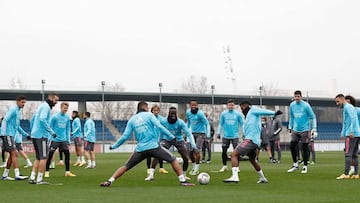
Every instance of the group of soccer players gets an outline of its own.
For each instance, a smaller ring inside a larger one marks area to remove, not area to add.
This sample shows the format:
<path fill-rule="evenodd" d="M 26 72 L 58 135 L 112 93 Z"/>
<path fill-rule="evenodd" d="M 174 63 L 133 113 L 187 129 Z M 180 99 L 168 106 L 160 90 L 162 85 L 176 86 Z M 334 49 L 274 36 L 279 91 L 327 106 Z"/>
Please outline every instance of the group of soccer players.
<path fill-rule="evenodd" d="M 2 148 L 10 154 L 3 173 L 2 180 L 24 180 L 29 178 L 29 184 L 49 184 L 49 182 L 44 181 L 43 177 L 50 177 L 49 169 L 52 157 L 57 149 L 65 155 L 65 176 L 72 177 L 77 175 L 70 172 L 70 153 L 69 148 L 71 135 L 73 135 L 77 149 L 80 148 L 77 162 L 73 165 L 80 166 L 86 164 L 82 150 L 82 136 L 85 141 L 84 147 L 86 156 L 88 160 L 88 166 L 85 168 L 95 168 L 95 163 L 94 144 L 96 140 L 95 133 L 95 126 L 94 122 L 90 117 L 90 113 L 86 112 L 84 116 L 85 120 L 84 129 L 84 135 L 82 134 L 81 125 L 79 130 L 77 125 L 81 122 L 76 116 L 77 112 L 73 111 L 73 123 L 71 124 L 69 116 L 66 115 L 69 105 L 67 102 L 62 102 L 60 106 L 60 112 L 52 116 L 50 114 L 51 109 L 59 102 L 59 96 L 55 93 L 50 93 L 46 101 L 41 104 L 32 118 L 30 124 L 31 134 L 26 133 L 20 126 L 20 110 L 24 107 L 26 100 L 26 96 L 18 96 L 16 99 L 16 104 L 8 110 L 2 122 L 1 128 Z M 30 177 L 21 175 L 19 170 L 17 158 L 17 148 L 15 144 L 15 139 L 22 139 L 21 135 L 32 141 L 35 152 L 35 159 Z M 14 166 L 15 178 L 9 176 L 10 166 Z"/>

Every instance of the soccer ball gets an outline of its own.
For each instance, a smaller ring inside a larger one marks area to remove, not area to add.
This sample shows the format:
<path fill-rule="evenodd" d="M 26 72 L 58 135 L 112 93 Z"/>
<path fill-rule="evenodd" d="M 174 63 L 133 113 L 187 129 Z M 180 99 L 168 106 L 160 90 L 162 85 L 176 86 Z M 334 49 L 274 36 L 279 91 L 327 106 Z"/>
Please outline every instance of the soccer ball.
<path fill-rule="evenodd" d="M 197 182 L 198 180 L 199 184 L 204 185 L 208 184 L 210 180 L 210 176 L 209 174 L 205 172 L 201 172 L 197 177 Z"/>
<path fill-rule="evenodd" d="M 182 164 L 183 162 L 183 158 L 181 157 L 176 157 L 177 160 L 179 164 Z"/>

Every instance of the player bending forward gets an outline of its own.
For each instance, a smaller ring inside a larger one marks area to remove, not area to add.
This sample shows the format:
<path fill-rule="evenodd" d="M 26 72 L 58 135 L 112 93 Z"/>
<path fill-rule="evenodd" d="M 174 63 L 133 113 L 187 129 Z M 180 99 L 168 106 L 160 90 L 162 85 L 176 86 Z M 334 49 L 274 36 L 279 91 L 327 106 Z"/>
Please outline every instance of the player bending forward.
<path fill-rule="evenodd" d="M 158 136 L 155 132 L 155 126 L 163 133 L 170 137 L 175 138 L 166 128 L 162 126 L 152 113 L 148 112 L 148 104 L 143 101 L 139 101 L 137 108 L 137 114 L 132 117 L 129 121 L 123 134 L 120 138 L 114 145 L 110 146 L 110 150 L 118 148 L 121 145 L 131 136 L 134 131 L 137 142 L 137 145 L 134 153 L 130 157 L 125 165 L 117 169 L 117 170 L 107 181 L 100 183 L 100 187 L 108 187 L 118 178 L 122 176 L 125 172 L 129 170 L 136 165 L 149 156 L 164 160 L 171 164 L 178 177 L 181 186 L 194 186 L 195 184 L 187 182 L 180 166 L 177 160 L 171 153 L 171 152 L 159 146 L 158 141 Z"/>

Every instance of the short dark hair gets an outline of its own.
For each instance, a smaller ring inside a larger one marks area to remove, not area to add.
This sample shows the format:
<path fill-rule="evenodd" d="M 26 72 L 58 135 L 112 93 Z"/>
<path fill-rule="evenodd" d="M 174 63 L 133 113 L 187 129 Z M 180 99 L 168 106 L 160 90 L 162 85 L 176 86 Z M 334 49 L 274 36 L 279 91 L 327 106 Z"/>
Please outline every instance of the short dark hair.
<path fill-rule="evenodd" d="M 19 101 L 27 99 L 25 98 L 27 97 L 23 95 L 19 95 L 18 97 L 17 95 L 16 101 Z"/>
<path fill-rule="evenodd" d="M 177 110 L 176 107 L 172 106 L 169 108 L 169 111 L 173 110 Z"/>
<path fill-rule="evenodd" d="M 85 112 L 85 115 L 88 117 L 92 116 L 91 115 L 91 113 L 89 112 Z"/>
<path fill-rule="evenodd" d="M 146 106 L 148 106 L 148 103 L 144 101 L 140 101 L 137 106 L 137 110 L 138 112 L 145 109 Z"/>
<path fill-rule="evenodd" d="M 302 96 L 302 92 L 300 90 L 296 90 L 294 93 L 294 95 L 298 95 Z"/>
<path fill-rule="evenodd" d="M 356 106 L 356 100 L 353 96 L 349 95 L 346 95 L 345 98 L 345 100 L 349 100 L 350 101 L 350 105 L 351 104 L 354 106 Z"/>
<path fill-rule="evenodd" d="M 338 96 L 337 94 L 335 98 L 342 98 L 346 97 L 342 94 L 338 94 Z"/>
<path fill-rule="evenodd" d="M 234 99 L 228 99 L 227 101 L 227 105 L 229 103 L 235 103 Z"/>
<path fill-rule="evenodd" d="M 248 104 L 246 105 L 250 105 L 252 104 L 248 101 L 244 101 L 240 103 L 240 107 L 242 105 Z"/>

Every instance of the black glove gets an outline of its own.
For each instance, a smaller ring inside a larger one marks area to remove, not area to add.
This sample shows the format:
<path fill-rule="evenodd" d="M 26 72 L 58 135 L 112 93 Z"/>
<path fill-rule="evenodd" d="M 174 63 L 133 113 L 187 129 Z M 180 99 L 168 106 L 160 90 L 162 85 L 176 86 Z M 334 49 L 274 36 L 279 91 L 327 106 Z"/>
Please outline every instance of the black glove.
<path fill-rule="evenodd" d="M 26 138 L 27 140 L 31 140 L 31 136 L 29 134 Z"/>
<path fill-rule="evenodd" d="M 57 136 L 56 133 L 52 134 L 53 139 L 54 138 L 58 137 Z"/>
<path fill-rule="evenodd" d="M 217 139 L 220 139 L 221 138 L 219 133 L 218 135 L 217 133 Z"/>
<path fill-rule="evenodd" d="M 275 116 L 280 115 L 283 113 L 282 111 L 278 110 L 275 112 Z"/>
<path fill-rule="evenodd" d="M 113 150 L 113 148 L 110 144 L 109 149 L 109 150 Z"/>

